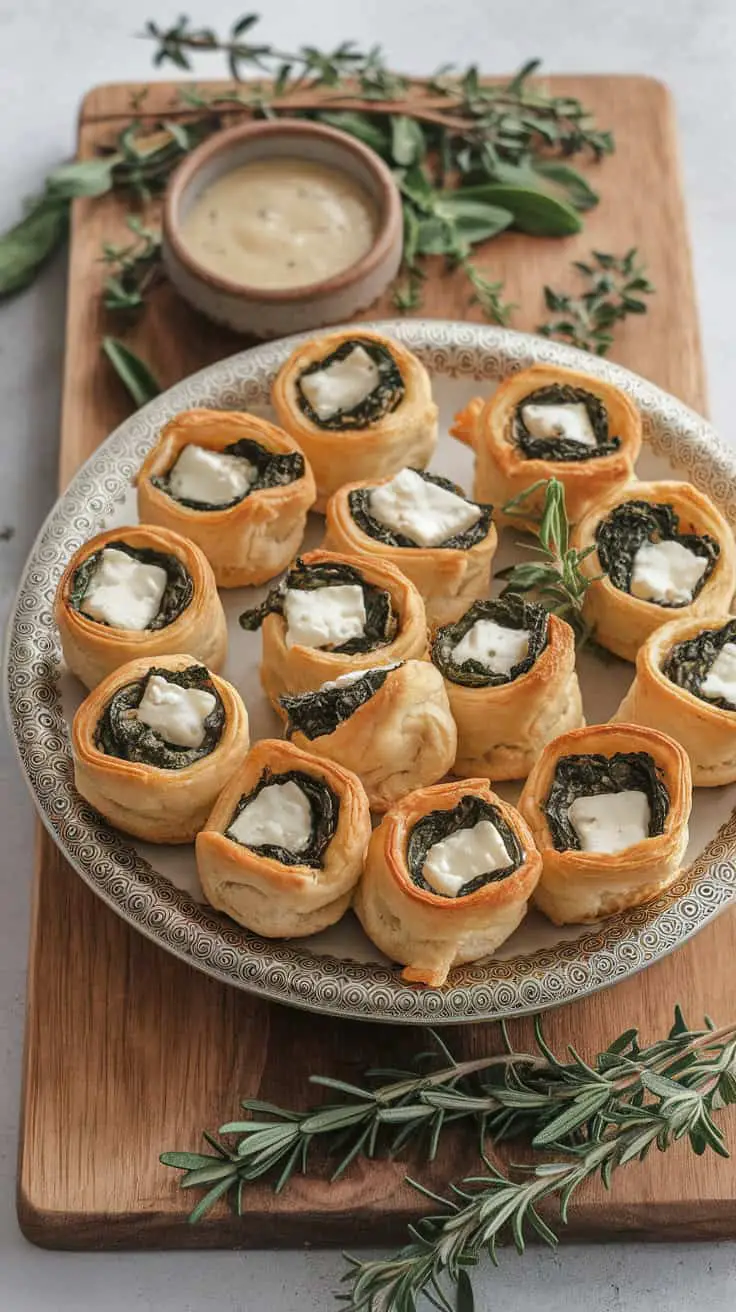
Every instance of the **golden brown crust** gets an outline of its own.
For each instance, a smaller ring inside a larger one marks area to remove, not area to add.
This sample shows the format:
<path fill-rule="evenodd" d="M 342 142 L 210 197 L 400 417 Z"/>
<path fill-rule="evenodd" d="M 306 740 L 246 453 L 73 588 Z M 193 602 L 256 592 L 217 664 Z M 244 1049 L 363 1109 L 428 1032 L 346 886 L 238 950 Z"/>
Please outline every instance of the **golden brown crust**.
<path fill-rule="evenodd" d="M 648 483 L 641 482 L 614 491 L 586 515 L 572 532 L 571 545 L 581 552 L 595 545 L 597 527 L 616 506 L 633 499 L 672 505 L 679 518 L 679 533 L 711 534 L 720 544 L 720 554 L 710 575 L 693 601 L 686 606 L 666 607 L 634 597 L 614 587 L 602 570 L 597 550 L 593 550 L 581 563 L 581 572 L 592 581 L 584 596 L 583 617 L 593 628 L 597 642 L 624 659 L 634 662 L 638 650 L 652 632 L 674 618 L 687 619 L 728 610 L 736 584 L 736 549 L 732 532 L 725 519 L 706 495 L 689 483 L 674 481 L 657 481 Z"/>
<path fill-rule="evenodd" d="M 691 776 L 687 755 L 679 743 L 655 729 L 624 723 L 592 726 L 568 732 L 547 745 L 530 774 L 518 805 L 530 828 L 543 862 L 542 876 L 535 892 L 535 903 L 557 925 L 591 922 L 649 901 L 667 888 L 678 877 L 688 840 L 688 823 L 691 806 Z M 608 756 L 621 752 L 646 752 L 652 756 L 669 793 L 669 807 L 663 833 L 613 854 L 572 850 L 558 851 L 554 846 L 544 808 L 559 759 L 567 755 L 600 753 Z"/>
<path fill-rule="evenodd" d="M 307 460 L 304 475 L 289 484 L 255 490 L 233 507 L 211 510 L 196 510 L 181 504 L 153 485 L 150 478 L 168 473 L 184 446 L 194 444 L 218 451 L 242 439 L 254 440 L 270 451 L 285 454 L 301 451 L 296 442 L 273 423 L 243 412 L 194 409 L 175 416 L 163 429 L 137 475 L 139 519 L 173 529 L 195 542 L 209 559 L 218 587 L 226 588 L 257 585 L 271 579 L 290 563 L 302 543 L 308 510 L 313 506 L 315 495 L 314 477 Z"/>
<path fill-rule="evenodd" d="M 634 477 L 634 465 L 640 451 L 642 436 L 641 417 L 633 402 L 619 389 L 586 373 L 548 365 L 536 365 L 507 377 L 486 401 L 476 397 L 455 418 L 450 433 L 476 450 L 474 493 L 476 500 L 493 503 L 495 517 L 500 526 L 511 521 L 517 528 L 524 523 L 515 516 L 512 521 L 502 511 L 503 505 L 539 480 L 556 477 L 565 487 L 567 513 L 571 523 L 575 523 L 599 500 Z M 582 461 L 554 461 L 526 458 L 513 439 L 512 426 L 516 409 L 530 393 L 557 383 L 584 389 L 601 400 L 609 414 L 609 431 L 622 440 L 617 451 L 599 458 Z M 539 494 L 539 505 L 543 496 L 543 489 Z"/>
<path fill-rule="evenodd" d="M 190 843 L 205 822 L 215 800 L 249 748 L 248 715 L 240 695 L 233 686 L 214 673 L 211 677 L 225 709 L 225 722 L 220 740 L 212 753 L 181 770 L 168 770 L 107 755 L 95 745 L 95 732 L 103 712 L 117 689 L 144 677 L 152 665 L 177 672 L 199 663 L 186 653 L 135 659 L 112 672 L 88 695 L 74 716 L 71 738 L 76 790 L 107 819 L 126 833 L 147 841 L 170 844 Z"/>
<path fill-rule="evenodd" d="M 557 616 L 549 615 L 547 644 L 530 669 L 512 682 L 488 687 L 470 687 L 445 679 L 449 702 L 458 730 L 457 756 L 451 773 L 458 777 L 484 774 L 494 781 L 526 778 L 544 745 L 559 734 L 584 724 L 582 701 L 575 665 L 575 638 L 571 627 Z"/>
<path fill-rule="evenodd" d="M 460 618 L 474 601 L 486 596 L 490 590 L 491 568 L 497 544 L 497 530 L 492 520 L 486 537 L 466 550 L 440 547 L 393 547 L 363 532 L 350 512 L 349 497 L 352 491 L 376 487 L 389 478 L 347 484 L 334 493 L 326 507 L 326 535 L 323 546 L 334 551 L 389 561 L 411 579 L 424 599 L 428 623 L 435 625 L 450 623 Z"/>
<path fill-rule="evenodd" d="M 77 550 L 69 561 L 58 586 L 54 607 L 54 615 L 59 631 L 65 663 L 89 690 L 122 664 L 139 657 L 157 658 L 162 655 L 186 651 L 213 671 L 221 669 L 227 654 L 227 624 L 211 568 L 203 552 L 192 542 L 172 531 L 146 524 L 103 531 L 96 535 Z M 176 557 L 187 569 L 193 585 L 193 595 L 185 610 L 170 624 L 161 629 L 137 631 L 121 630 L 95 621 L 73 607 L 70 598 L 76 571 L 88 557 L 119 540 L 134 548 L 153 549 Z"/>
<path fill-rule="evenodd" d="M 637 653 L 635 678 L 612 720 L 650 726 L 675 738 L 688 753 L 694 786 L 717 786 L 736 781 L 736 713 L 711 704 L 673 683 L 663 672 L 663 666 L 674 645 L 691 639 L 706 630 L 721 629 L 733 616 L 709 614 L 701 617 L 678 619 L 661 627 L 652 633 Z"/>
<path fill-rule="evenodd" d="M 262 740 L 255 745 L 219 797 L 206 824 L 196 839 L 197 866 L 203 889 L 209 903 L 247 928 L 266 937 L 299 937 L 316 933 L 337 921 L 349 906 L 354 888 L 360 876 L 371 831 L 369 803 L 358 777 L 337 764 L 303 751 L 291 743 L 278 740 Z M 297 864 L 291 866 L 260 854 L 225 835 L 240 798 L 253 790 L 266 768 L 275 776 L 291 771 L 301 771 L 322 780 L 338 795 L 340 805 L 336 830 L 326 850 L 321 869 Z"/>
<path fill-rule="evenodd" d="M 541 872 L 541 860 L 522 815 L 490 790 L 488 779 L 476 778 L 418 789 L 393 806 L 371 837 L 364 873 L 355 895 L 355 909 L 366 933 L 391 960 L 402 963 L 404 980 L 441 988 L 453 966 L 487 957 L 516 929 L 523 918 Z M 447 898 L 418 887 L 410 877 L 406 857 L 408 840 L 415 824 L 432 810 L 452 809 L 468 794 L 479 797 L 495 806 L 520 840 L 525 856 L 519 868 L 504 880 L 489 883 L 464 897 Z"/>
<path fill-rule="evenodd" d="M 278 700 L 284 693 L 295 694 L 313 690 L 345 673 L 412 658 L 423 659 L 427 654 L 427 622 L 422 598 L 410 580 L 389 562 L 349 556 L 320 550 L 304 553 L 301 558 L 306 565 L 326 563 L 344 563 L 357 567 L 366 581 L 389 592 L 399 621 L 397 633 L 392 642 L 364 653 L 348 654 L 297 645 L 288 648 L 285 641 L 287 626 L 284 617 L 277 613 L 268 614 L 262 626 L 263 642 L 260 675 L 263 688 L 277 712 L 283 716 Z"/>
<path fill-rule="evenodd" d="M 328 499 L 347 479 L 356 478 L 377 481 L 392 476 L 406 465 L 423 469 L 431 460 L 437 441 L 437 407 L 432 399 L 430 375 L 417 357 L 398 342 L 381 334 L 360 328 L 319 336 L 297 347 L 278 373 L 273 386 L 272 399 L 279 423 L 300 445 L 312 466 L 317 488 L 316 511 L 324 511 Z M 401 373 L 405 389 L 404 399 L 395 410 L 368 428 L 345 431 L 325 430 L 312 423 L 297 404 L 296 393 L 297 382 L 304 369 L 329 355 L 343 343 L 354 338 L 369 339 L 389 349 Z"/>
<path fill-rule="evenodd" d="M 367 793 L 371 809 L 383 812 L 412 789 L 435 782 L 448 772 L 455 758 L 457 735 L 442 677 L 428 661 L 408 660 L 390 672 L 377 692 L 331 733 L 310 740 L 299 730 L 291 734 L 291 740 L 306 751 L 337 761 L 360 778 Z"/>

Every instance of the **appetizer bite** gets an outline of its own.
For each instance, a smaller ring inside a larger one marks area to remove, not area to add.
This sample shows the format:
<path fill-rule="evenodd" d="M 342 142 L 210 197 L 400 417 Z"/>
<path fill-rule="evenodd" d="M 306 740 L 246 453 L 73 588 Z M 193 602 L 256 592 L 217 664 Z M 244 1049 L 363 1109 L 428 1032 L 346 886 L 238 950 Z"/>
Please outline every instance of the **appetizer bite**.
<path fill-rule="evenodd" d="M 518 804 L 542 857 L 542 875 L 535 893 L 535 903 L 557 925 L 590 922 L 652 900 L 677 878 L 688 842 L 688 823 L 691 806 L 691 778 L 688 757 L 682 745 L 656 730 L 631 724 L 610 724 L 574 730 L 548 744 L 529 776 Z"/>
<path fill-rule="evenodd" d="M 157 843 L 177 844 L 191 842 L 203 825 L 216 798 L 249 748 L 248 716 L 239 694 L 231 685 L 185 654 L 162 656 L 154 663 L 147 657 L 134 660 L 112 672 L 87 696 L 74 717 L 71 736 L 76 788 L 84 799 L 119 829 L 138 838 Z"/>
<path fill-rule="evenodd" d="M 622 658 L 633 661 L 640 646 L 653 631 L 677 615 L 685 619 L 729 610 L 736 580 L 736 557 L 733 535 L 726 521 L 707 496 L 687 482 L 664 481 L 638 484 L 611 494 L 584 517 L 572 534 L 571 545 L 579 551 L 594 548 L 581 562 L 580 569 L 591 581 L 584 598 L 583 615 L 594 631 L 596 641 Z"/>
<path fill-rule="evenodd" d="M 525 602 L 517 595 L 475 602 L 456 623 L 438 628 L 432 642 L 431 659 L 443 676 L 458 735 L 457 755 L 451 773 L 459 777 L 483 774 L 494 780 L 525 779 L 543 747 L 561 732 L 584 725 L 580 688 L 575 668 L 575 638 L 569 625 L 539 604 Z"/>
<path fill-rule="evenodd" d="M 290 743 L 264 739 L 254 746 L 218 799 L 208 820 L 196 841 L 197 866 L 203 890 L 210 904 L 250 930 L 268 937 L 296 937 L 316 933 L 339 920 L 349 905 L 362 869 L 371 828 L 368 800 L 358 778 L 340 765 L 305 752 Z"/>
<path fill-rule="evenodd" d="M 391 808 L 371 837 L 364 873 L 355 895 L 355 909 L 367 935 L 392 960 L 403 964 L 403 979 L 437 988 L 445 984 L 451 967 L 478 960 L 495 951 L 521 923 L 541 872 L 541 860 L 523 816 L 490 790 L 487 779 L 469 779 L 418 789 Z"/>
<path fill-rule="evenodd" d="M 498 524 L 509 522 L 501 507 L 538 481 L 556 477 L 564 484 L 569 518 L 574 524 L 598 501 L 631 479 L 641 445 L 641 420 L 637 408 L 621 390 L 590 375 L 556 366 L 537 365 L 509 376 L 486 402 L 476 397 L 457 415 L 450 433 L 473 448 L 476 454 L 474 493 L 478 500 L 495 504 Z M 542 505 L 543 489 L 537 506 L 529 502 L 530 516 Z"/>
<path fill-rule="evenodd" d="M 432 398 L 430 377 L 420 360 L 398 342 L 373 331 L 339 331 L 310 340 L 297 347 L 277 375 L 273 388 L 273 402 L 279 423 L 300 445 L 312 466 L 317 488 L 316 510 L 323 511 L 328 498 L 349 479 L 385 479 L 407 464 L 422 468 L 429 463 L 436 447 L 438 410 Z"/>
<path fill-rule="evenodd" d="M 179 531 L 198 545 L 210 561 L 218 587 L 227 588 L 261 584 L 277 574 L 291 562 L 303 539 L 307 513 L 315 501 L 315 487 L 311 470 L 295 441 L 273 424 L 244 412 L 197 409 L 178 414 L 164 427 L 154 448 L 149 452 L 137 476 L 139 519 Z"/>
<path fill-rule="evenodd" d="M 384 482 L 349 483 L 339 489 L 327 502 L 325 548 L 391 561 L 412 580 L 424 598 L 428 620 L 432 623 L 448 623 L 459 618 L 471 603 L 489 592 L 492 560 L 498 543 L 492 505 L 480 504 L 466 497 L 459 486 L 440 476 L 406 467 Z"/>
<path fill-rule="evenodd" d="M 372 809 L 382 812 L 411 789 L 438 781 L 451 767 L 456 754 L 457 735 L 442 677 L 428 661 L 408 660 L 344 674 L 311 692 L 280 698 L 287 717 L 287 737 L 301 748 L 334 760 L 358 775 L 364 786 Z"/>
<path fill-rule="evenodd" d="M 711 615 L 697 618 L 680 618 L 662 626 L 652 633 L 637 653 L 635 678 L 613 719 L 646 725 L 669 734 L 683 746 L 689 756 L 693 783 L 697 786 L 716 786 L 736 781 L 736 618 Z"/>
<path fill-rule="evenodd" d="M 260 672 L 262 685 L 277 712 L 282 694 L 312 691 L 343 674 L 412 658 L 422 659 L 427 653 L 427 627 L 423 600 L 413 585 L 400 571 L 387 562 L 368 560 L 317 550 L 301 557 L 261 605 L 243 613 L 239 623 L 249 631 L 263 625 L 263 652 Z"/>
<path fill-rule="evenodd" d="M 227 625 L 209 562 L 197 546 L 174 532 L 146 524 L 109 530 L 96 535 L 74 553 L 59 582 L 54 607 L 65 663 L 90 690 L 116 668 L 137 657 L 155 657 L 185 651 L 216 672 L 223 666 L 227 650 Z"/>

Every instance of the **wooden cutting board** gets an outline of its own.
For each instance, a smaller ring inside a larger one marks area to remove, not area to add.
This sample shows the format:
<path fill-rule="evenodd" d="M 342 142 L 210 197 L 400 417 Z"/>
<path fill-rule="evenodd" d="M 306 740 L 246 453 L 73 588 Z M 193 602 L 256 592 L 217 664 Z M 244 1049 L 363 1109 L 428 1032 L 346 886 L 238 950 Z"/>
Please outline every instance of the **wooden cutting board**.
<path fill-rule="evenodd" d="M 311 1016 L 261 1001 L 217 983 L 176 960 L 126 926 L 68 869 L 45 832 L 39 831 L 34 883 L 18 1200 L 21 1229 L 35 1243 L 57 1248 L 198 1247 L 398 1242 L 420 1207 L 397 1162 L 355 1166 L 338 1185 L 298 1178 L 277 1198 L 265 1184 L 246 1190 L 242 1220 L 221 1207 L 196 1229 L 185 1223 L 191 1198 L 177 1189 L 177 1175 L 157 1163 L 162 1149 L 198 1149 L 200 1131 L 234 1117 L 242 1096 L 259 1096 L 292 1107 L 309 1101 L 308 1074 L 320 1072 L 355 1080 L 365 1067 L 401 1064 L 410 1048 L 427 1045 L 423 1033 Z M 560 241 L 506 235 L 486 248 L 485 271 L 505 279 L 507 298 L 520 304 L 515 326 L 531 330 L 542 318 L 541 285 L 570 283 L 569 262 L 595 248 L 619 253 L 636 244 L 645 256 L 658 291 L 647 317 L 630 320 L 617 339 L 614 357 L 701 410 L 705 405 L 702 363 L 671 101 L 662 85 L 640 77 L 553 78 L 555 89 L 582 97 L 617 135 L 617 155 L 592 169 L 603 203 L 587 217 L 584 235 Z M 554 1046 L 596 1051 L 632 1023 L 652 1038 L 667 1031 L 676 1000 L 697 1025 L 705 1011 L 721 1022 L 733 1017 L 736 914 L 728 912 L 677 953 L 635 978 L 547 1016 L 546 1031 Z M 595 1185 L 580 1193 L 572 1210 L 571 1230 L 591 1237 L 617 1233 L 664 1238 L 730 1236 L 736 1233 L 736 1166 L 712 1156 L 696 1159 L 684 1147 L 621 1172 L 610 1195 Z M 100 308 L 100 242 L 122 236 L 122 210 L 115 199 L 76 202 L 72 227 L 60 485 L 129 410 L 126 396 L 98 352 L 101 333 L 121 331 Z M 127 335 L 165 385 L 243 346 L 242 340 L 211 326 L 162 287 L 141 322 Z M 80 118 L 80 149 L 87 155 L 130 115 L 131 85 L 95 89 L 85 100 Z M 475 319 L 463 281 L 443 274 L 439 266 L 426 288 L 425 314 L 437 317 Z M 431 1170 L 412 1167 L 436 1191 L 476 1164 L 473 1144 L 458 1135 Z M 477 1025 L 444 1035 L 462 1058 L 481 1054 L 496 1040 L 493 1026 Z M 173 113 L 174 87 L 156 83 L 144 104 L 151 113 Z M 529 1023 L 511 1026 L 516 1043 L 528 1042 Z M 392 313 L 387 297 L 370 317 Z"/>

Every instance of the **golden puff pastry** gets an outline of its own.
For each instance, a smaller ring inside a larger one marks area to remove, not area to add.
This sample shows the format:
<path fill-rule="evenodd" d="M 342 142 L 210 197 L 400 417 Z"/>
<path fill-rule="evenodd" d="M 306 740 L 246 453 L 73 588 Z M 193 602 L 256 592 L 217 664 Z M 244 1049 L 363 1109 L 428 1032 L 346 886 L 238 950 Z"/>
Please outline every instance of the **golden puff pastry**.
<path fill-rule="evenodd" d="M 666 733 L 677 740 L 688 753 L 694 786 L 717 786 L 736 781 L 736 618 L 713 614 L 695 618 L 678 619 L 662 626 L 652 633 L 637 653 L 635 678 L 613 720 L 646 725 Z"/>
<path fill-rule="evenodd" d="M 205 826 L 196 839 L 197 866 L 204 893 L 212 905 L 252 931 L 267 937 L 300 937 L 318 932 L 339 920 L 351 902 L 353 890 L 361 874 L 371 830 L 370 814 L 366 794 L 357 776 L 335 763 L 302 751 L 287 741 L 263 740 L 256 744 L 221 794 Z"/>
<path fill-rule="evenodd" d="M 641 418 L 632 401 L 617 388 L 587 374 L 555 366 L 537 365 L 507 377 L 489 399 L 475 398 L 456 417 L 450 433 L 473 448 L 476 454 L 474 494 L 478 500 L 494 504 L 498 525 L 513 522 L 516 528 L 525 524 L 516 513 L 511 521 L 502 507 L 538 481 L 555 477 L 564 484 L 568 517 L 573 524 L 602 498 L 632 479 L 642 440 Z M 542 487 L 525 504 L 531 515 L 541 508 L 545 492 Z M 532 518 L 527 526 L 534 529 Z"/>
<path fill-rule="evenodd" d="M 214 802 L 248 750 L 249 740 L 247 711 L 237 689 L 184 653 L 134 660 L 112 672 L 87 696 L 74 717 L 71 736 L 76 788 L 83 798 L 115 826 L 134 837 L 157 843 L 176 844 L 191 842 L 204 824 Z"/>
<path fill-rule="evenodd" d="M 216 672 L 224 665 L 227 649 L 227 624 L 211 568 L 202 551 L 193 543 L 171 531 L 147 524 L 110 530 L 97 534 L 74 553 L 62 576 L 56 593 L 54 612 L 66 664 L 89 690 L 122 664 L 138 657 L 152 658 L 184 650 Z"/>
<path fill-rule="evenodd" d="M 624 723 L 592 726 L 565 733 L 545 748 L 527 780 L 519 804 L 542 856 L 542 875 L 535 893 L 535 903 L 557 925 L 591 922 L 654 899 L 678 877 L 687 845 L 691 797 L 691 777 L 687 754 L 677 741 L 653 729 Z"/>
<path fill-rule="evenodd" d="M 476 602 L 457 623 L 438 629 L 434 635 L 431 658 L 444 677 L 450 706 L 458 731 L 458 750 L 452 773 L 460 778 L 483 773 L 493 781 L 526 778 L 544 745 L 561 733 L 584 724 L 581 694 L 575 667 L 575 638 L 569 625 L 537 603 L 529 603 L 512 594 L 499 599 Z"/>
<path fill-rule="evenodd" d="M 447 624 L 459 618 L 473 601 L 489 593 L 491 567 L 498 540 L 491 506 L 467 499 L 457 485 L 436 475 L 405 468 L 392 478 L 379 482 L 350 483 L 336 491 L 326 507 L 326 548 L 392 562 L 412 580 L 424 598 L 428 621 L 432 624 Z"/>
<path fill-rule="evenodd" d="M 281 695 L 312 691 L 343 674 L 409 659 L 426 657 L 428 648 L 426 615 L 422 598 L 410 580 L 388 562 L 316 550 L 301 556 L 280 585 L 261 606 L 244 613 L 240 623 L 249 630 L 262 624 L 263 642 L 260 672 L 262 686 L 277 712 Z"/>
<path fill-rule="evenodd" d="M 139 518 L 143 521 L 176 530 L 199 545 L 211 564 L 218 587 L 229 588 L 262 584 L 277 574 L 291 562 L 303 539 L 307 513 L 315 501 L 313 473 L 295 441 L 273 423 L 243 412 L 197 409 L 180 413 L 164 427 L 154 448 L 149 452 L 137 476 Z"/>
<path fill-rule="evenodd" d="M 707 496 L 689 483 L 670 481 L 633 484 L 610 494 L 583 518 L 571 535 L 571 545 L 582 553 L 594 548 L 581 563 L 581 572 L 591 581 L 584 598 L 583 616 L 593 629 L 596 642 L 624 659 L 634 662 L 638 650 L 654 630 L 671 620 L 728 611 L 736 582 L 736 552 L 731 528 Z"/>
<path fill-rule="evenodd" d="M 333 332 L 299 345 L 278 372 L 271 396 L 279 423 L 300 445 L 312 466 L 317 488 L 316 510 L 324 511 L 328 498 L 348 479 L 385 479 L 407 464 L 424 468 L 429 462 L 436 447 L 438 409 L 432 398 L 430 377 L 420 360 L 397 341 L 363 329 Z"/>
<path fill-rule="evenodd" d="M 397 664 L 344 674 L 313 692 L 280 699 L 287 716 L 287 737 L 301 748 L 336 761 L 361 778 L 372 810 L 382 812 L 413 788 L 435 782 L 448 772 L 455 758 L 457 735 L 442 677 L 429 662 L 411 659 Z"/>
<path fill-rule="evenodd" d="M 484 958 L 495 951 L 516 929 L 524 917 L 541 872 L 541 859 L 522 815 L 490 790 L 488 779 L 475 778 L 418 789 L 393 806 L 372 835 L 362 879 L 356 891 L 355 909 L 367 935 L 389 958 L 404 965 L 403 979 L 433 987 L 443 986 L 452 967 Z"/>

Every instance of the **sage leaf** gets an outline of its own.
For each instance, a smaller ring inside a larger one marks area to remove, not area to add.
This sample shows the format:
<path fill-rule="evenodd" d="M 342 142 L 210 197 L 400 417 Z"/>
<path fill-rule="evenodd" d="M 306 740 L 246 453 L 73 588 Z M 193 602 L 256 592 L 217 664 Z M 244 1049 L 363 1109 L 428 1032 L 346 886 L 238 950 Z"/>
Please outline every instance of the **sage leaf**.
<path fill-rule="evenodd" d="M 118 153 L 105 156 L 96 156 L 89 159 L 73 161 L 60 166 L 49 175 L 46 182 L 47 192 L 56 197 L 62 198 L 93 197 L 105 194 L 111 190 L 113 185 L 113 169 L 120 160 Z"/>
<path fill-rule="evenodd" d="M 68 206 L 65 202 L 40 199 L 29 211 L 23 219 L 0 236 L 0 298 L 9 296 L 28 286 L 35 278 L 40 268 L 65 239 L 68 222 Z"/>
<path fill-rule="evenodd" d="M 102 349 L 137 407 L 143 406 L 160 394 L 162 389 L 148 368 L 133 351 L 116 338 L 106 336 L 102 343 Z"/>
<path fill-rule="evenodd" d="M 568 165 L 555 160 L 536 160 L 533 171 L 547 181 L 557 185 L 565 192 L 568 202 L 578 210 L 585 211 L 595 207 L 600 199 L 598 194 L 579 171 Z"/>
<path fill-rule="evenodd" d="M 391 153 L 396 164 L 403 167 L 408 167 L 417 163 L 423 158 L 425 151 L 425 145 L 424 134 L 418 122 L 405 115 L 392 115 L 391 120 Z"/>
<path fill-rule="evenodd" d="M 319 121 L 343 131 L 356 138 L 387 160 L 392 159 L 391 143 L 389 134 L 382 125 L 378 124 L 366 114 L 355 111 L 321 111 L 319 115 Z"/>
<path fill-rule="evenodd" d="M 582 227 L 582 222 L 577 212 L 567 203 L 540 190 L 529 187 L 503 183 L 488 182 L 479 186 L 463 188 L 462 193 L 465 198 L 479 200 L 508 209 L 513 215 L 515 228 L 530 235 L 563 237 L 579 232 Z"/>

